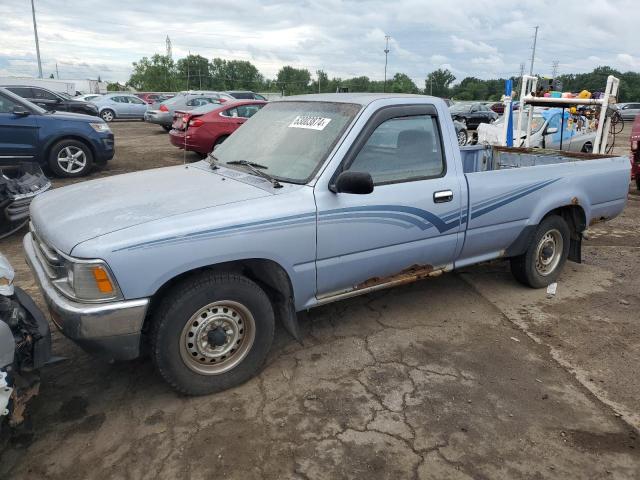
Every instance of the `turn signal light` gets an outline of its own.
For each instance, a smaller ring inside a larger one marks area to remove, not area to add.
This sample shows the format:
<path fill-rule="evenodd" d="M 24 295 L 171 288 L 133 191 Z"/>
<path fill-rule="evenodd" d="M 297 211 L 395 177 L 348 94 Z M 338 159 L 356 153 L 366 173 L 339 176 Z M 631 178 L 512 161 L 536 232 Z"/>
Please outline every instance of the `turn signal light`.
<path fill-rule="evenodd" d="M 194 119 L 196 120 L 192 120 L 189 124 L 190 127 L 198 127 L 203 125 L 204 124 L 203 120 L 199 119 Z"/>
<path fill-rule="evenodd" d="M 106 271 L 101 266 L 93 267 L 92 272 L 97 285 L 98 289 L 101 293 L 113 293 L 114 289 L 113 285 Z"/>
<path fill-rule="evenodd" d="M 169 110 L 165 105 L 161 105 L 159 108 L 160 111 L 164 112 L 168 112 Z"/>

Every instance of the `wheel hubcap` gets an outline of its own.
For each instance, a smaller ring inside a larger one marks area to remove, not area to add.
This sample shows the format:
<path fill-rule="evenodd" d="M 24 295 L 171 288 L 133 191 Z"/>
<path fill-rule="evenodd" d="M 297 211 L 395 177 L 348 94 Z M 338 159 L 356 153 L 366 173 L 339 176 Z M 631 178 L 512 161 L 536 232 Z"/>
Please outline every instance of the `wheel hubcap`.
<path fill-rule="evenodd" d="M 192 315 L 183 328 L 180 341 L 180 353 L 183 361 L 188 368 L 200 374 L 211 375 L 221 374 L 230 370 L 239 364 L 246 356 L 252 347 L 255 337 L 255 321 L 249 310 L 242 304 L 232 301 L 225 300 L 208 304 Z"/>
<path fill-rule="evenodd" d="M 108 111 L 103 113 L 102 118 L 106 121 L 111 121 L 113 118 L 113 114 L 112 116 L 111 112 Z"/>
<path fill-rule="evenodd" d="M 554 272 L 562 257 L 563 247 L 563 239 L 561 234 L 558 230 L 554 229 L 547 232 L 540 241 L 536 249 L 536 270 L 541 276 L 546 276 Z"/>
<path fill-rule="evenodd" d="M 77 173 L 85 168 L 87 161 L 86 155 L 84 151 L 78 147 L 73 146 L 69 146 L 60 150 L 57 157 L 57 162 L 61 169 L 68 173 Z"/>

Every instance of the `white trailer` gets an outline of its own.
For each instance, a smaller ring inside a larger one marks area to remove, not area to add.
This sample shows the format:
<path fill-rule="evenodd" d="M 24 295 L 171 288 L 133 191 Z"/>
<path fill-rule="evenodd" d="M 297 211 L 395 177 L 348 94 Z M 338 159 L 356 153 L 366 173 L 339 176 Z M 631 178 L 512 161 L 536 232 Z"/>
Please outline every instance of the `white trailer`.
<path fill-rule="evenodd" d="M 48 89 L 57 92 L 65 93 L 74 97 L 76 90 L 75 83 L 71 81 L 51 79 L 43 79 L 27 77 L 0 77 L 0 86 L 18 85 L 23 86 L 36 86 Z"/>
<path fill-rule="evenodd" d="M 81 79 L 77 80 L 68 80 L 68 82 L 72 82 L 75 84 L 75 88 L 74 95 L 77 91 L 81 94 L 102 94 L 107 93 L 107 83 L 101 81 L 90 79 Z"/>

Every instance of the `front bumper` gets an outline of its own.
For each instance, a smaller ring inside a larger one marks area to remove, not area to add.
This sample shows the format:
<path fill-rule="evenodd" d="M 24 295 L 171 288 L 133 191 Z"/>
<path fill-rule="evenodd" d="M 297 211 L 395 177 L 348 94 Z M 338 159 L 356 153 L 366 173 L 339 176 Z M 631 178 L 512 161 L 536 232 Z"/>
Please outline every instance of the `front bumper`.
<path fill-rule="evenodd" d="M 23 245 L 27 262 L 34 273 L 54 324 L 69 338 L 91 354 L 110 360 L 129 360 L 140 356 L 141 333 L 149 302 L 147 298 L 99 304 L 81 303 L 73 301 L 64 296 L 54 288 L 40 261 L 31 232 L 24 236 Z"/>

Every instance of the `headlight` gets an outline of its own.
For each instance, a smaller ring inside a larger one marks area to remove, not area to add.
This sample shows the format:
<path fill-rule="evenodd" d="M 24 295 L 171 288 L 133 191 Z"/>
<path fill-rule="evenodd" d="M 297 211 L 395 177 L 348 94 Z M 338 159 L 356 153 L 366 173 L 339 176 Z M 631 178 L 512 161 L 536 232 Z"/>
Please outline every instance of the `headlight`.
<path fill-rule="evenodd" d="M 106 123 L 102 122 L 98 122 L 100 123 L 90 123 L 90 125 L 95 131 L 100 133 L 105 132 L 109 132 L 111 131 L 109 127 Z"/>
<path fill-rule="evenodd" d="M 102 260 L 77 260 L 64 256 L 64 265 L 66 269 L 66 275 L 53 281 L 54 285 L 64 294 L 69 297 L 80 300 L 96 302 L 121 299 L 122 295 L 118 286 L 108 266 Z"/>

